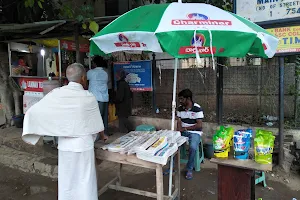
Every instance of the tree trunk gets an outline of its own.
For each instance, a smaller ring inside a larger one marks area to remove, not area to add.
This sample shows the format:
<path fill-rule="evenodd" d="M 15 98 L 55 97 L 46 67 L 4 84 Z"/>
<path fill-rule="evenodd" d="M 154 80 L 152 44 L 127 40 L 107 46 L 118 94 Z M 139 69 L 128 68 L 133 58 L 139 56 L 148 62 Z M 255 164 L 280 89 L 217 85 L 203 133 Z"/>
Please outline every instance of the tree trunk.
<path fill-rule="evenodd" d="M 12 126 L 13 124 L 13 119 L 12 121 L 13 116 L 18 115 L 22 113 L 20 100 L 21 94 L 19 89 L 17 85 L 14 81 L 9 75 L 9 69 L 6 65 L 1 62 L 0 63 L 0 90 L 1 102 L 3 106 L 3 110 L 5 118 L 5 123 L 6 127 Z"/>

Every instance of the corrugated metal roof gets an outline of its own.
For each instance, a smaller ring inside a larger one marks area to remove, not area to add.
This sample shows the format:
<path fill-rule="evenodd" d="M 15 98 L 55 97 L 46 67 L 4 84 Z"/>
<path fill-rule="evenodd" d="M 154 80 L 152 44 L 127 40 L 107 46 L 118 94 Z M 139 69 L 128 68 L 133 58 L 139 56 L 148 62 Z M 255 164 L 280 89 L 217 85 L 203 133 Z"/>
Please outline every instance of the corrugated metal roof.
<path fill-rule="evenodd" d="M 30 23 L 20 24 L 0 24 L 0 34 L 4 32 L 12 32 L 17 31 L 15 32 L 24 31 L 32 31 L 41 30 L 41 31 L 57 24 L 63 23 L 67 22 L 64 20 L 57 20 L 53 21 L 46 21 Z"/>
<path fill-rule="evenodd" d="M 51 38 L 55 38 L 69 36 L 74 35 L 75 28 L 74 27 L 78 22 L 74 20 L 56 20 L 54 21 L 44 21 L 31 23 L 19 24 L 0 24 L 0 41 L 18 41 L 24 39 L 32 39 Z M 99 24 L 100 29 L 115 19 L 120 16 L 104 16 L 102 17 L 95 17 L 93 20 Z M 90 31 L 81 29 L 80 33 L 85 34 Z M 86 21 L 90 21 L 87 18 Z"/>

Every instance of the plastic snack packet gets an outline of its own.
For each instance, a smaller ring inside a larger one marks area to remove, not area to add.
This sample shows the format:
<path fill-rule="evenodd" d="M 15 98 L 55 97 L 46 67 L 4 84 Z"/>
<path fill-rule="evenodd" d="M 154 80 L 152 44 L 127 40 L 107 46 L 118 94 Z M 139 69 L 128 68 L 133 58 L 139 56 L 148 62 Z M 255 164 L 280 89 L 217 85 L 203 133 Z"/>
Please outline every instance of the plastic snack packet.
<path fill-rule="evenodd" d="M 234 145 L 234 157 L 237 159 L 248 159 L 248 152 L 251 146 L 251 142 L 252 134 L 253 133 L 252 129 L 245 129 L 247 130 L 242 130 L 236 131 L 233 137 Z"/>
<path fill-rule="evenodd" d="M 271 131 L 269 131 L 258 129 L 256 132 L 256 136 L 254 140 L 255 156 L 255 160 L 257 163 L 264 164 L 272 164 L 272 153 L 273 153 L 275 137 Z"/>
<path fill-rule="evenodd" d="M 214 153 L 215 157 L 220 158 L 227 158 L 230 151 L 230 142 L 232 139 L 234 132 L 233 128 L 231 127 L 229 127 L 225 128 L 224 126 L 220 126 L 220 129 L 216 131 L 216 133 L 213 137 Z"/>

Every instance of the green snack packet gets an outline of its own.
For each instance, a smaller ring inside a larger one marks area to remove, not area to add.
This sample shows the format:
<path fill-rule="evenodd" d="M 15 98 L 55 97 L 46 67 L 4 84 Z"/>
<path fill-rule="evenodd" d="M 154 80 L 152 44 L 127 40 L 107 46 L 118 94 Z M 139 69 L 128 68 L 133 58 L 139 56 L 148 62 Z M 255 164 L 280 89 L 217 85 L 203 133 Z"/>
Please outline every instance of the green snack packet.
<path fill-rule="evenodd" d="M 272 164 L 272 153 L 273 153 L 275 137 L 271 131 L 261 130 L 262 129 L 257 129 L 256 134 L 256 136 L 254 140 L 255 156 L 255 160 L 257 163 L 264 164 Z"/>
<path fill-rule="evenodd" d="M 213 137 L 214 150 L 223 150 L 229 148 L 229 143 L 233 136 L 234 132 L 233 128 L 231 127 L 225 128 L 224 126 L 220 126 L 220 129 L 216 131 L 216 132 Z"/>

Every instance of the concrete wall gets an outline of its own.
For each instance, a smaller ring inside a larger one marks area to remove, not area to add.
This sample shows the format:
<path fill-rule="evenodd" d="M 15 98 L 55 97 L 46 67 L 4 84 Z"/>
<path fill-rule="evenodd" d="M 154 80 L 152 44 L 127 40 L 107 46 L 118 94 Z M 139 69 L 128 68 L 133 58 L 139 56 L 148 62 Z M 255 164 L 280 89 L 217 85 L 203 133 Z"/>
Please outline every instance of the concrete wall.
<path fill-rule="evenodd" d="M 135 127 L 142 124 L 148 124 L 153 125 L 155 126 L 157 130 L 166 129 L 170 129 L 171 127 L 171 121 L 172 120 L 168 119 L 141 117 L 134 117 L 134 116 L 130 118 L 131 124 Z M 203 131 L 204 135 L 203 135 L 205 139 L 210 139 L 219 127 L 220 126 L 215 123 L 203 122 Z M 271 131 L 275 134 L 273 135 L 278 135 L 278 128 L 260 127 L 251 126 L 244 124 L 246 125 L 239 125 L 225 124 L 234 128 L 234 130 L 238 130 L 242 129 L 251 128 L 255 131 L 257 129 L 262 129 Z M 293 141 L 299 141 L 300 139 L 300 130 L 290 129 L 285 129 L 284 132 L 285 137 L 288 138 L 291 136 Z"/>

